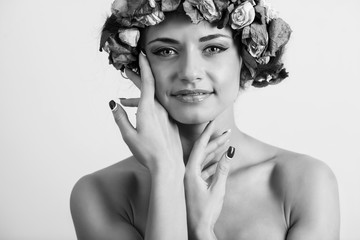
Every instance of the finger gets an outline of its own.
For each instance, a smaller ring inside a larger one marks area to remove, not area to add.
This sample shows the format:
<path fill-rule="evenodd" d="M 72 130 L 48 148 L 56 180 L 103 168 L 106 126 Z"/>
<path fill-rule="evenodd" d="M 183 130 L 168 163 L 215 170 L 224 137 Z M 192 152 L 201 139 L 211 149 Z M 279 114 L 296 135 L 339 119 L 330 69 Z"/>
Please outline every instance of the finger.
<path fill-rule="evenodd" d="M 223 134 L 216 138 L 210 141 L 207 145 L 205 152 L 206 158 L 201 164 L 202 168 L 208 164 L 215 156 L 213 156 L 221 152 L 222 152 L 230 140 L 231 133 L 231 129 L 228 130 L 223 133 Z"/>
<path fill-rule="evenodd" d="M 215 151 L 208 154 L 205 159 L 201 165 L 201 169 L 203 169 L 207 167 L 213 163 L 215 161 L 217 162 L 221 159 L 216 159 L 216 157 L 223 154 L 228 148 L 229 147 L 228 144 L 230 140 L 228 138 L 224 144 L 215 150 Z"/>
<path fill-rule="evenodd" d="M 120 98 L 120 101 L 123 106 L 130 107 L 138 107 L 138 106 L 140 99 L 141 98 L 130 98 L 126 99 L 124 98 Z"/>
<path fill-rule="evenodd" d="M 128 116 L 125 110 L 118 104 L 114 101 L 112 99 L 109 103 L 110 108 L 111 108 L 115 121 L 119 128 L 123 138 L 125 140 L 126 144 L 127 142 L 136 132 L 135 128 L 133 127 L 128 118 Z"/>
<path fill-rule="evenodd" d="M 129 69 L 125 69 L 125 73 L 128 78 L 133 82 L 138 89 L 142 88 L 141 87 L 141 80 L 140 76 L 131 70 Z"/>
<path fill-rule="evenodd" d="M 233 157 L 235 153 L 235 148 L 231 146 L 230 145 L 227 152 L 223 154 L 223 155 L 217 166 L 216 172 L 215 172 L 213 181 L 210 187 L 211 187 L 214 192 L 217 192 L 217 194 L 225 194 L 225 190 L 226 182 L 229 172 L 230 168 L 230 161 Z"/>
<path fill-rule="evenodd" d="M 141 77 L 141 98 L 140 102 L 144 101 L 145 102 L 154 102 L 155 90 L 154 78 L 151 70 L 150 65 L 146 57 L 142 54 L 140 54 L 139 57 L 139 61 Z"/>
<path fill-rule="evenodd" d="M 219 136 L 214 139 L 211 140 L 207 145 L 206 150 L 206 154 L 210 154 L 209 153 L 214 151 L 221 146 L 230 138 L 231 134 L 231 129 L 228 129 L 228 130 L 224 132 Z"/>
<path fill-rule="evenodd" d="M 188 171 L 199 176 L 201 175 L 201 164 L 203 161 L 205 157 L 205 151 L 209 140 L 214 128 L 214 121 L 210 121 L 207 125 L 202 133 L 198 139 L 195 143 L 191 152 L 189 158 L 187 165 Z"/>
<path fill-rule="evenodd" d="M 216 162 L 212 164 L 205 169 L 201 172 L 201 176 L 204 181 L 206 181 L 215 174 L 217 168 L 217 164 L 219 163 Z"/>

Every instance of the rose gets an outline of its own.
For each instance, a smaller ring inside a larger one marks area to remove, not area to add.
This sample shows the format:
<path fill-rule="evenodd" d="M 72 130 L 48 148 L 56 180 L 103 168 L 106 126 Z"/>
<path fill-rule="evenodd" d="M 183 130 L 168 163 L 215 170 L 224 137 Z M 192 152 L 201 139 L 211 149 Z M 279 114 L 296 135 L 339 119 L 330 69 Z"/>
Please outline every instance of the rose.
<path fill-rule="evenodd" d="M 219 12 L 218 11 L 213 1 L 214 0 L 185 0 L 188 2 L 192 5 L 197 7 L 197 8 L 201 13 L 202 15 L 207 21 L 212 22 L 221 18 L 221 13 Z"/>
<path fill-rule="evenodd" d="M 132 47 L 136 47 L 137 45 L 138 39 L 139 41 L 140 34 L 139 30 L 136 28 L 131 28 L 129 29 L 119 29 L 118 32 L 119 39 L 124 43 Z"/>
<path fill-rule="evenodd" d="M 158 24 L 164 20 L 165 18 L 164 14 L 162 11 L 156 10 L 149 14 L 136 17 L 135 18 L 137 21 L 147 26 L 150 26 Z"/>
<path fill-rule="evenodd" d="M 253 5 L 248 1 L 246 1 L 237 6 L 231 14 L 231 26 L 234 30 L 244 28 L 244 27 L 249 25 L 254 21 L 255 17 L 255 11 Z"/>

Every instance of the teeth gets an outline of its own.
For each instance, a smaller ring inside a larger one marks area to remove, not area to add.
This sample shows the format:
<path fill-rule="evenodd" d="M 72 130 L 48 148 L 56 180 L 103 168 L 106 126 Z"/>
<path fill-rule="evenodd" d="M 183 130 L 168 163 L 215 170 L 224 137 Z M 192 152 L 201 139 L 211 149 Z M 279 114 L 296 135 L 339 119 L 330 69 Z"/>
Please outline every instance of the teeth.
<path fill-rule="evenodd" d="M 183 96 L 190 95 L 203 95 L 205 93 L 192 93 L 188 94 L 182 94 Z"/>

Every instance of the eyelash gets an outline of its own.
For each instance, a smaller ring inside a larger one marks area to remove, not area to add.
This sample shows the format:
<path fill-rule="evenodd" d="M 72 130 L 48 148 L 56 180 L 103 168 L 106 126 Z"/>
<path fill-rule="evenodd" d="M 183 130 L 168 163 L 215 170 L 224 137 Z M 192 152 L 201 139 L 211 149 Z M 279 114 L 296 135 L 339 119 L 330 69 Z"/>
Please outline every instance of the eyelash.
<path fill-rule="evenodd" d="M 170 48 L 161 48 L 153 52 L 154 54 L 159 56 L 166 57 L 171 56 L 169 55 L 164 55 L 163 52 L 166 51 L 171 51 L 176 52 L 176 51 Z M 206 54 L 210 55 L 213 55 L 219 53 L 220 53 L 227 50 L 228 48 L 217 46 L 210 46 L 205 48 L 205 53 L 207 49 L 214 48 L 218 49 L 215 53 L 211 52 Z"/>

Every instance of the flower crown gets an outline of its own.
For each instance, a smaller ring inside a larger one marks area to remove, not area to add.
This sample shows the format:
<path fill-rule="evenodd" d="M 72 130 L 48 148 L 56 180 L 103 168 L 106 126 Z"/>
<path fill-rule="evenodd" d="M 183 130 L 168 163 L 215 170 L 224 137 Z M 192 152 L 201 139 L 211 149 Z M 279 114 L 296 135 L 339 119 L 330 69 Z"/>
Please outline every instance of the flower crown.
<path fill-rule="evenodd" d="M 241 77 L 245 80 L 252 80 L 252 85 L 260 87 L 278 83 L 288 76 L 280 60 L 284 47 L 290 38 L 291 30 L 289 26 L 285 21 L 278 17 L 278 13 L 274 10 L 266 0 L 147 0 L 115 0 L 111 7 L 112 14 L 106 21 L 102 33 L 100 43 L 100 51 L 105 50 L 109 55 L 109 63 L 122 72 L 126 67 L 138 72 L 138 55 L 140 51 L 138 44 L 140 36 L 139 28 L 142 28 L 158 24 L 165 19 L 165 12 L 177 11 L 182 1 L 182 9 L 190 18 L 192 22 L 196 24 L 204 20 L 216 24 L 218 28 L 222 28 L 228 25 L 235 31 L 234 37 L 239 37 L 242 44 L 241 52 L 244 64 L 246 68 L 243 68 Z"/>

